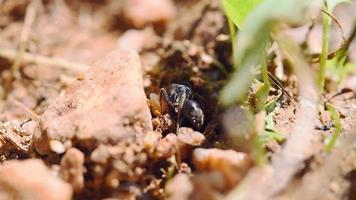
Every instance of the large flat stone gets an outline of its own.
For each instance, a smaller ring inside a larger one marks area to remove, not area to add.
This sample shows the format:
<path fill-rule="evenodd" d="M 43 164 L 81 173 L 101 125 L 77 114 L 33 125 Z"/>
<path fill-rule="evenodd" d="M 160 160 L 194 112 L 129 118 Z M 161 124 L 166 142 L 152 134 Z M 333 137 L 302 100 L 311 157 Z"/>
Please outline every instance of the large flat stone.
<path fill-rule="evenodd" d="M 40 123 L 34 134 L 34 145 L 39 153 L 44 154 L 54 151 L 58 153 L 62 153 L 72 145 L 74 137 L 76 142 L 87 141 L 80 144 L 86 145 L 90 148 L 93 143 L 88 141 L 94 141 L 95 144 L 100 143 L 113 143 L 130 134 L 136 134 L 152 130 L 151 115 L 146 100 L 146 96 L 143 89 L 142 72 L 139 56 L 134 50 L 122 49 L 120 50 L 115 50 L 99 61 L 82 76 L 57 97 L 55 101 L 50 105 L 43 115 Z"/>

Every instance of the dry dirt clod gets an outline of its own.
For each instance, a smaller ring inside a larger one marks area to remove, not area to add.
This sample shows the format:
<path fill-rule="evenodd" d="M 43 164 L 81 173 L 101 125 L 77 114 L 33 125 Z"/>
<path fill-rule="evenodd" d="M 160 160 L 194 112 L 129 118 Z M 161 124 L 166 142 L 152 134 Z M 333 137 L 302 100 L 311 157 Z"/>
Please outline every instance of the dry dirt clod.
<path fill-rule="evenodd" d="M 196 168 L 200 171 L 217 171 L 221 173 L 224 177 L 226 182 L 229 187 L 232 187 L 238 183 L 243 177 L 251 165 L 251 161 L 247 154 L 241 152 L 237 152 L 233 150 L 210 149 L 197 148 L 193 152 L 193 162 Z"/>
<path fill-rule="evenodd" d="M 190 199 L 194 200 L 205 199 L 215 200 L 220 199 L 224 199 L 221 193 L 225 191 L 224 190 L 228 189 L 224 176 L 220 173 L 215 171 L 215 172 L 200 173 L 190 179 L 193 184 L 194 189 L 189 198 Z"/>
<path fill-rule="evenodd" d="M 193 130 L 192 128 L 182 127 L 178 129 L 177 133 L 178 139 L 181 143 L 193 146 L 197 146 L 201 145 L 204 141 L 205 140 L 205 136 L 201 133 Z"/>
<path fill-rule="evenodd" d="M 55 152 L 55 153 L 60 154 L 64 153 L 66 150 L 66 149 L 63 143 L 57 140 L 50 140 L 49 143 L 50 149 Z"/>
<path fill-rule="evenodd" d="M 187 174 L 177 174 L 173 179 L 169 181 L 166 187 L 166 190 L 168 194 L 168 199 L 171 200 L 183 200 L 188 199 L 192 191 L 193 193 L 193 186 Z"/>
<path fill-rule="evenodd" d="M 187 158 L 188 157 L 190 157 L 194 147 L 200 146 L 205 140 L 205 136 L 201 133 L 197 131 L 195 131 L 191 128 L 184 127 L 180 127 L 177 132 L 178 146 L 178 152 L 177 156 L 178 162 L 179 162 Z"/>
<path fill-rule="evenodd" d="M 155 1 L 149 0 L 125 0 L 123 13 L 126 19 L 134 26 L 139 28 L 149 24 L 159 25 L 163 25 L 167 24 L 171 20 L 172 20 L 175 15 L 175 8 L 172 0 L 153 0 Z"/>
<path fill-rule="evenodd" d="M 185 127 L 181 127 L 176 133 L 178 134 L 170 133 L 164 137 L 165 138 L 160 139 L 160 134 L 153 132 L 146 136 L 144 140 L 146 139 L 147 143 L 150 147 L 149 152 L 150 157 L 158 159 L 167 158 L 177 153 L 178 153 L 179 159 L 183 159 L 191 154 L 192 149 L 194 146 L 198 146 L 202 144 L 205 139 L 204 135 L 199 132 L 193 130 L 193 129 Z"/>
<path fill-rule="evenodd" d="M 143 140 L 144 148 L 148 150 L 150 150 L 155 147 L 158 142 L 162 137 L 162 135 L 158 132 L 152 131 L 148 131 L 150 132 L 147 132 L 144 136 Z"/>
<path fill-rule="evenodd" d="M 0 122 L 0 154 L 6 159 L 7 159 L 10 153 L 21 154 L 28 154 L 32 136 L 32 132 L 21 127 L 21 125 L 16 125 L 15 123 L 9 122 L 4 123 Z M 31 126 L 27 128 L 28 129 L 32 128 L 31 127 Z M 4 161 L 5 160 L 0 160 L 0 161 Z"/>
<path fill-rule="evenodd" d="M 110 156 L 107 148 L 105 145 L 100 145 L 91 153 L 90 158 L 93 162 L 101 164 L 106 164 Z"/>
<path fill-rule="evenodd" d="M 38 200 L 70 200 L 72 197 L 72 189 L 69 184 L 54 176 L 47 168 L 41 160 L 33 159 L 22 161 L 17 161 L 13 160 L 6 163 L 0 167 L 0 199 L 15 199 Z"/>
<path fill-rule="evenodd" d="M 169 133 L 171 134 L 166 135 L 163 139 L 159 140 L 157 144 L 156 144 L 154 148 L 151 152 L 150 156 L 154 158 L 158 158 L 162 159 L 163 158 L 167 158 L 173 155 L 177 152 L 178 147 L 177 142 L 177 136 L 173 133 Z"/>
<path fill-rule="evenodd" d="M 61 167 L 60 172 L 61 176 L 63 179 L 71 184 L 74 191 L 75 192 L 79 192 L 83 189 L 84 183 L 84 175 L 83 177 L 84 171 L 84 155 L 82 152 L 75 148 L 70 148 L 65 154 L 61 161 Z"/>
<path fill-rule="evenodd" d="M 343 80 L 339 87 L 340 88 L 344 88 L 352 90 L 354 92 L 356 92 L 356 76 L 353 76 L 345 78 L 345 80 Z"/>
<path fill-rule="evenodd" d="M 127 48 L 132 49 L 138 52 L 140 52 L 143 50 L 153 48 L 158 44 L 158 38 L 155 34 L 152 28 L 146 28 L 143 30 L 134 30 L 134 29 L 126 31 L 118 40 L 117 45 L 118 48 Z"/>
<path fill-rule="evenodd" d="M 149 103 L 150 109 L 153 115 L 153 116 L 157 117 L 162 116 L 161 110 L 160 106 L 159 95 L 155 93 L 150 93 L 149 96 Z"/>
<path fill-rule="evenodd" d="M 96 148 L 92 144 L 101 143 L 116 142 L 128 136 L 152 130 L 151 115 L 146 101 L 146 97 L 143 89 L 142 72 L 139 56 L 135 51 L 127 49 L 120 49 L 112 52 L 98 62 L 85 74 L 81 80 L 77 80 L 67 88 L 64 92 L 59 95 L 43 114 L 42 119 L 34 135 L 34 145 L 37 151 L 41 154 L 47 154 L 53 151 L 62 151 L 62 148 L 55 149 L 51 149 L 50 140 L 57 140 L 64 143 L 74 137 L 85 146 L 89 148 Z M 60 145 L 54 145 L 56 148 Z"/>

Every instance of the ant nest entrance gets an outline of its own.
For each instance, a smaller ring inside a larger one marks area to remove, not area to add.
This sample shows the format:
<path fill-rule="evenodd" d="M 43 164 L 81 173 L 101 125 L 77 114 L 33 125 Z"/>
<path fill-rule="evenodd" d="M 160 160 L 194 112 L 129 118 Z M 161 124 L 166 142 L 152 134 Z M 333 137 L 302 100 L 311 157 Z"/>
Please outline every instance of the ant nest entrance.
<path fill-rule="evenodd" d="M 188 86 L 183 84 L 178 84 L 174 83 L 165 88 L 161 88 L 159 94 L 151 93 L 149 97 L 149 103 L 152 114 L 156 117 L 153 121 L 154 126 L 156 130 L 163 133 L 164 132 L 171 131 L 175 129 L 175 133 L 182 125 L 190 127 L 198 131 L 202 129 L 204 124 L 204 119 L 205 119 L 203 110 L 197 101 L 193 100 L 193 93 L 192 89 Z"/>

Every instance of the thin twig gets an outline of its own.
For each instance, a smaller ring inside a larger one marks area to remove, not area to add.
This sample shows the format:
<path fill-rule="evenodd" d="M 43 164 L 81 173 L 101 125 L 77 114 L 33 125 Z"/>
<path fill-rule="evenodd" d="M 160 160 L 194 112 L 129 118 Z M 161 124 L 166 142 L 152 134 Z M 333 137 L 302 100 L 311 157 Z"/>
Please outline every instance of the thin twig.
<path fill-rule="evenodd" d="M 356 19 L 353 24 L 353 30 L 352 30 L 350 35 L 346 41 L 345 46 L 346 50 L 348 50 L 352 42 L 356 36 Z"/>
<path fill-rule="evenodd" d="M 331 23 L 330 17 L 329 19 L 326 14 L 322 16 L 322 36 L 321 40 L 322 44 L 320 57 L 319 70 L 317 78 L 317 82 L 319 93 L 325 92 L 324 91 L 325 83 L 325 79 L 326 63 L 328 59 L 329 45 L 330 31 L 331 25 L 330 27 Z M 327 8 L 326 4 L 324 7 Z"/>
<path fill-rule="evenodd" d="M 344 44 L 341 47 L 334 51 L 333 52 L 329 52 L 327 57 L 329 60 L 335 57 L 338 52 L 344 49 L 346 51 L 348 50 L 350 46 L 356 35 L 356 21 L 354 21 L 354 25 L 352 30 L 349 36 L 346 40 Z M 320 61 L 320 54 L 312 54 L 311 57 L 312 58 L 311 62 L 316 63 Z"/>
<path fill-rule="evenodd" d="M 78 72 L 82 72 L 87 71 L 88 67 L 87 65 L 71 62 L 68 61 L 61 58 L 52 57 L 47 57 L 35 54 L 27 53 L 23 53 L 22 58 L 22 62 L 39 64 L 41 65 L 56 66 L 62 68 L 67 69 Z M 6 58 L 7 59 L 13 61 L 16 59 L 17 51 L 16 51 L 12 49 L 1 49 L 0 47 L 0 57 Z"/>
<path fill-rule="evenodd" d="M 15 75 L 18 74 L 17 71 L 19 67 L 21 64 L 22 57 L 25 51 L 30 33 L 31 31 L 32 24 L 34 23 L 36 15 L 37 9 L 41 1 L 42 0 L 33 0 L 29 5 L 27 8 L 25 18 L 24 25 L 21 32 L 19 44 L 18 52 L 12 66 L 12 70 Z"/>
<path fill-rule="evenodd" d="M 288 98 L 292 99 L 292 97 L 280 82 L 274 75 L 269 72 L 268 71 L 268 75 L 270 79 L 271 79 L 273 83 L 277 85 L 282 91 L 284 93 L 288 96 Z"/>
<path fill-rule="evenodd" d="M 28 114 L 36 121 L 40 121 L 41 117 L 31 109 L 29 108 L 14 97 L 13 96 L 9 96 L 9 100 L 14 103 L 14 104 L 22 109 Z"/>
<path fill-rule="evenodd" d="M 346 42 L 346 38 L 342 27 L 338 20 L 330 13 L 323 9 L 321 11 L 330 17 L 335 23 L 338 27 L 340 31 L 342 39 L 342 44 L 339 46 L 343 46 Z"/>

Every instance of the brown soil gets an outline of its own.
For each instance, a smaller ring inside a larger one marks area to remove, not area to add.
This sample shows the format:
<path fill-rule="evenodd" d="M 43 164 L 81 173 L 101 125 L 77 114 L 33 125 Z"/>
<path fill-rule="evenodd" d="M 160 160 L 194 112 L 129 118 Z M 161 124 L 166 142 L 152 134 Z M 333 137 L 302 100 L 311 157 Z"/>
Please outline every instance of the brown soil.
<path fill-rule="evenodd" d="M 168 0 L 147 1 L 143 0 L 105 1 L 92 0 L 70 1 L 61 0 L 47 1 L 28 0 L 24 1 L 0 0 L 0 163 L 0 199 L 211 199 L 222 199 L 241 183 L 247 175 L 259 170 L 254 155 L 253 136 L 246 136 L 255 129 L 264 129 L 265 113 L 250 113 L 257 117 L 255 122 L 250 122 L 250 116 L 244 112 L 248 104 L 227 108 L 221 107 L 218 102 L 219 92 L 232 72 L 231 47 L 226 19 L 217 0 L 172 1 Z M 341 138 L 355 135 L 356 109 L 355 76 L 350 74 L 338 87 L 329 80 L 327 92 L 323 95 L 314 124 L 312 149 L 305 149 L 305 159 L 292 178 L 273 198 L 299 198 L 304 190 L 313 199 L 356 199 L 356 154 L 354 146 L 348 153 L 339 153 L 347 147 L 338 146 L 340 161 L 332 160 L 324 148 L 324 138 L 332 134 L 334 124 L 324 106 L 326 102 L 333 104 L 340 116 L 342 128 Z M 298 80 L 294 74 L 286 70 L 282 77 L 275 74 L 275 69 L 280 63 L 290 68 L 278 50 L 270 65 L 270 72 L 279 82 L 273 84 L 269 100 L 281 93 L 272 117 L 277 132 L 281 133 L 283 140 L 270 140 L 265 145 L 268 164 L 278 154 L 287 142 L 298 119 L 296 114 L 299 109 Z M 160 89 L 173 83 L 187 84 L 192 88 L 194 100 L 200 105 L 204 113 L 204 127 L 199 131 L 185 120 L 178 130 L 176 126 L 177 117 L 161 112 L 158 96 Z M 340 19 L 344 27 L 351 27 L 352 20 L 341 14 L 350 10 L 347 6 L 340 6 L 334 16 L 346 17 Z M 315 44 L 319 37 L 317 24 L 307 41 L 311 49 L 318 49 Z M 249 95 L 249 105 L 254 111 L 255 91 L 252 85 Z M 355 44 L 351 45 L 349 58 L 355 63 Z M 305 185 L 314 184 L 319 186 L 314 190 L 307 190 Z M 318 170 L 324 170 L 328 179 L 322 179 L 323 174 L 318 174 Z M 349 34 L 351 28 L 345 28 L 345 35 Z M 336 167 L 326 169 L 327 164 Z M 241 143 L 241 133 L 245 137 Z M 349 5 L 356 7 L 355 3 Z"/>

